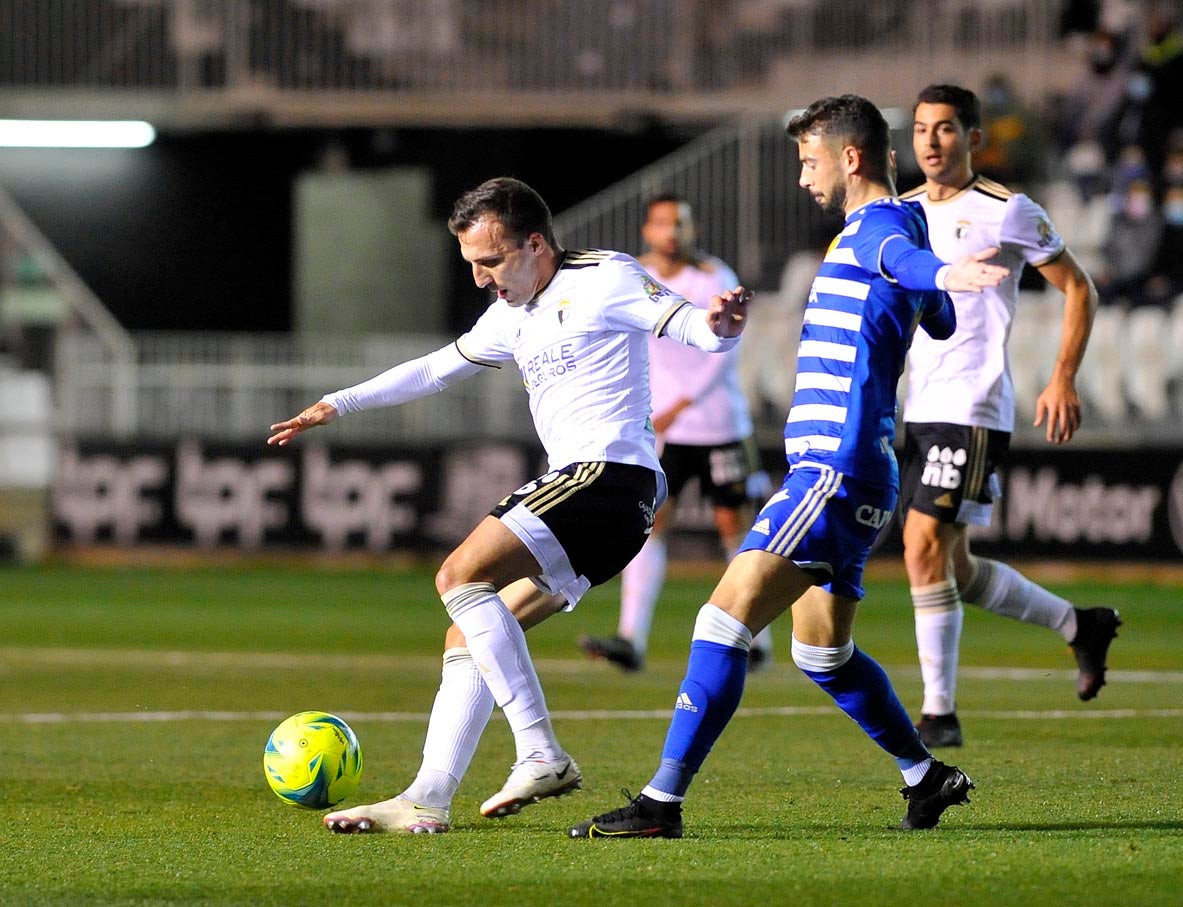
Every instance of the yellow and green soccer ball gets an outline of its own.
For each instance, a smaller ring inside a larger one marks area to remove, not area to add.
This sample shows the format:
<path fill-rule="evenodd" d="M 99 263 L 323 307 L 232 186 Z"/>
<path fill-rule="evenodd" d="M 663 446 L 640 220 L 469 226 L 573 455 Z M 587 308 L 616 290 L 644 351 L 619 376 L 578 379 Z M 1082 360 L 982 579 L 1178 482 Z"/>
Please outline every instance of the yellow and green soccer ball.
<path fill-rule="evenodd" d="M 323 809 L 336 805 L 351 795 L 357 788 L 363 767 L 362 754 L 355 734 L 345 721 L 329 713 L 318 711 L 304 711 L 287 718 L 274 729 L 266 744 L 263 761 L 266 778 L 273 792 L 284 802 L 293 806 L 311 809 Z"/>

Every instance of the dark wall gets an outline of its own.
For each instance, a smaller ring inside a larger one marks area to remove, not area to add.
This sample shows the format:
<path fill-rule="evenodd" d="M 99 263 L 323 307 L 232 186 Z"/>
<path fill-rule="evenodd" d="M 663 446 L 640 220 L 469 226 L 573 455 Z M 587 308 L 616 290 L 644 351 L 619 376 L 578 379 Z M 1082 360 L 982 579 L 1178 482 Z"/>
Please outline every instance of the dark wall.
<path fill-rule="evenodd" d="M 284 331 L 291 328 L 292 187 L 295 175 L 328 161 L 355 167 L 426 166 L 434 172 L 436 214 L 445 220 L 457 195 L 490 176 L 513 175 L 538 188 L 556 213 L 680 146 L 691 134 L 653 127 L 629 132 L 578 130 L 361 130 L 333 132 L 303 130 L 161 135 L 150 148 L 133 150 L 56 150 L 0 149 L 0 185 L 4 186 L 126 327 L 133 329 L 182 329 Z M 471 286 L 468 270 L 456 254 L 451 265 L 448 324 L 455 330 L 465 329 L 487 300 Z"/>

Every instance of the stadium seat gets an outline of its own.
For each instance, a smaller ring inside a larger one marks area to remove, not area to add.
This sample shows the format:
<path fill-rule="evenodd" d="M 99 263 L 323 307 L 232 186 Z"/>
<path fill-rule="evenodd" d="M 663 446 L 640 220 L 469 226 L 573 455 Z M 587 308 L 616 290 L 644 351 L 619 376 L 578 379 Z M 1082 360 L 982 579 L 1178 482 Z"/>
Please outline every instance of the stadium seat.
<path fill-rule="evenodd" d="M 1033 418 L 1035 402 L 1047 381 L 1059 336 L 1059 310 L 1054 301 L 1041 291 L 1020 291 L 1008 344 L 1008 354 L 1016 402 L 1016 414 L 1019 419 L 1029 421 Z"/>
<path fill-rule="evenodd" d="M 1123 355 L 1122 350 L 1125 333 L 1125 310 L 1118 306 L 1108 306 L 1098 309 L 1078 384 L 1082 394 L 1102 419 L 1108 422 L 1116 422 L 1125 417 L 1126 409 L 1122 388 Z"/>
<path fill-rule="evenodd" d="M 1126 317 L 1126 342 L 1124 346 L 1125 365 L 1124 370 L 1127 396 L 1143 417 L 1154 420 L 1165 419 L 1169 411 L 1167 391 L 1168 370 L 1167 329 L 1168 325 L 1167 312 L 1155 306 L 1133 308 Z"/>

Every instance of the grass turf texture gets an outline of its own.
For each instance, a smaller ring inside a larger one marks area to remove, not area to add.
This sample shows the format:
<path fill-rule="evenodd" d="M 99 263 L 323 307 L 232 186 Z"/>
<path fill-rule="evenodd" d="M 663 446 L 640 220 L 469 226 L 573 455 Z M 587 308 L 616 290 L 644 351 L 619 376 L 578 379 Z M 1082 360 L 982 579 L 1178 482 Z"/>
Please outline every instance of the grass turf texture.
<path fill-rule="evenodd" d="M 287 808 L 268 791 L 261 768 L 262 744 L 280 717 L 309 707 L 337 712 L 358 732 L 367 764 L 355 804 L 396 794 L 417 767 L 427 711 L 438 680 L 438 647 L 446 623 L 428 572 L 335 572 L 292 569 L 53 569 L 0 571 L 0 757 L 0 904 L 660 904 L 1067 903 L 1178 904 L 1183 861 L 1183 628 L 1178 617 L 1183 588 L 1170 582 L 1057 584 L 1055 588 L 1082 605 L 1114 603 L 1126 621 L 1109 659 L 1116 676 L 1093 704 L 1075 701 L 1071 657 L 1055 635 L 967 608 L 959 702 L 968 745 L 951 755 L 979 784 L 970 806 L 953 809 L 933 832 L 895 832 L 905 807 L 895 766 L 794 669 L 787 654 L 788 625 L 776 625 L 778 664 L 750 678 L 743 706 L 697 779 L 686 809 L 687 837 L 681 841 L 575 842 L 563 837 L 568 824 L 622 803 L 618 788 L 640 789 L 656 764 L 695 613 L 711 586 L 710 579 L 671 580 L 656 621 L 649 670 L 633 677 L 581 660 L 572 643 L 578 632 L 611 633 L 616 618 L 616 584 L 593 591 L 574 615 L 557 617 L 529 634 L 559 734 L 585 770 L 585 791 L 498 822 L 479 818 L 478 803 L 501 784 L 514 755 L 505 723 L 493 722 L 455 803 L 451 835 L 334 837 L 320 828 L 320 813 Z M 920 687 L 906 584 L 877 578 L 860 615 L 855 639 L 887 666 L 906 705 L 918 706 Z M 98 714 L 179 712 L 233 712 L 217 720 L 122 721 Z M 1033 669 L 997 677 L 973 669 L 987 666 Z M 628 711 L 636 717 L 588 718 L 586 710 Z M 800 707 L 799 714 L 767 714 L 782 706 Z"/>

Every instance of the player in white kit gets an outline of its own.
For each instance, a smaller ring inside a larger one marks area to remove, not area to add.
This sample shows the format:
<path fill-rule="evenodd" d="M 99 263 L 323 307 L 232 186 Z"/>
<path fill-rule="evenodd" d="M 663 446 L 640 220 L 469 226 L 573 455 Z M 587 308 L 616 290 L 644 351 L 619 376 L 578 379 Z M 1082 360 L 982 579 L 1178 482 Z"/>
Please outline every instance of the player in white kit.
<path fill-rule="evenodd" d="M 565 251 L 556 243 L 546 203 L 526 184 L 505 177 L 488 181 L 459 198 L 448 223 L 479 287 L 495 289 L 497 297 L 469 332 L 436 352 L 395 367 L 362 384 L 330 394 L 294 418 L 274 425 L 268 443 L 284 445 L 303 431 L 346 414 L 420 398 L 503 362 L 516 362 L 527 390 L 533 419 L 551 470 L 503 499 L 442 563 L 435 584 L 453 624 L 446 634 L 441 683 L 430 718 L 421 770 L 404 793 L 382 802 L 329 813 L 323 823 L 334 832 L 446 833 L 451 827 L 450 805 L 496 703 L 501 707 L 514 734 L 517 760 L 503 788 L 483 803 L 481 813 L 490 818 L 512 815 L 530 803 L 571 792 L 583 784 L 579 767 L 557 741 L 523 631 L 561 610 L 572 610 L 587 590 L 617 574 L 642 546 L 666 493 L 650 417 L 647 335 L 671 336 L 702 349 L 724 351 L 734 346 L 745 323 L 749 294 L 740 286 L 715 297 L 706 313 L 653 281 L 633 257 L 610 251 Z"/>
<path fill-rule="evenodd" d="M 606 660 L 629 672 L 643 668 L 654 611 L 667 572 L 667 534 L 675 522 L 677 498 L 692 478 L 697 480 L 701 495 L 712 503 L 715 525 L 723 551 L 729 558 L 735 551 L 746 528 L 748 516 L 741 511 L 749 499 L 749 481 L 759 473 L 751 443 L 752 421 L 738 376 L 738 347 L 718 356 L 665 338 L 649 337 L 653 424 L 658 437 L 662 468 L 669 484 L 669 498 L 658 512 L 651 537 L 622 573 L 620 614 L 617 635 L 609 637 L 582 636 L 578 643 L 588 655 Z M 650 198 L 642 234 L 649 251 L 639 260 L 655 280 L 701 308 L 708 308 L 712 297 L 740 283 L 726 264 L 695 249 L 695 227 L 691 206 L 679 196 L 667 192 Z M 754 667 L 768 661 L 772 635 L 767 627 L 754 640 L 749 656 Z"/>
<path fill-rule="evenodd" d="M 1070 644 L 1078 663 L 1077 693 L 1083 701 L 1095 697 L 1105 680 L 1105 658 L 1121 620 L 1111 608 L 1078 609 L 1002 563 L 970 554 L 967 525 L 989 525 L 992 503 L 1001 492 L 994 471 L 1007 453 L 1016 407 L 1005 347 L 1018 300 L 1019 276 L 1025 264 L 1033 267 L 1065 296 L 1061 344 L 1050 381 L 1036 402 L 1036 426 L 1045 423 L 1048 443 L 1067 443 L 1081 424 L 1081 405 L 1074 386 L 1097 304 L 1096 290 L 1037 203 L 973 172 L 971 155 L 982 141 L 979 106 L 973 93 L 953 85 L 932 85 L 920 92 L 914 111 L 913 150 L 927 181 L 904 197 L 924 206 L 933 252 L 947 261 L 990 246 L 1002 250 L 994 261 L 1010 269 L 1010 276 L 996 287 L 970 293 L 952 293 L 958 320 L 953 338 L 937 343 L 918 331 L 908 355 L 908 388 L 904 403 L 905 434 L 900 499 L 907 570 L 911 587 L 925 696 L 918 728 L 927 746 L 961 746 L 963 736 L 954 705 L 963 600 L 1002 615 L 1048 627 Z"/>

